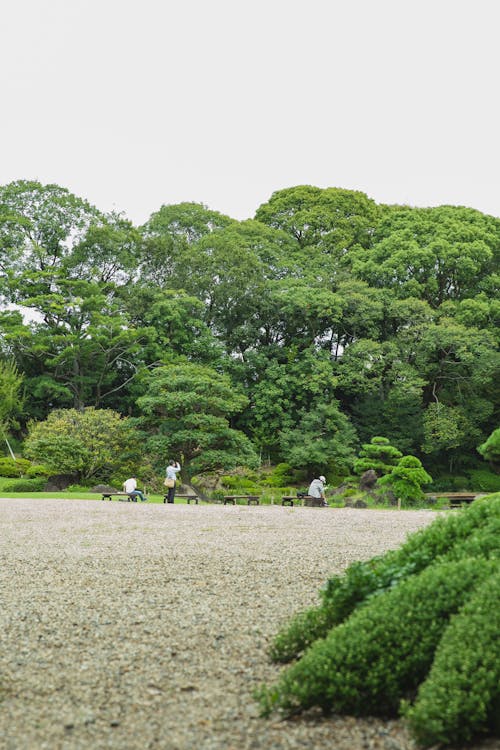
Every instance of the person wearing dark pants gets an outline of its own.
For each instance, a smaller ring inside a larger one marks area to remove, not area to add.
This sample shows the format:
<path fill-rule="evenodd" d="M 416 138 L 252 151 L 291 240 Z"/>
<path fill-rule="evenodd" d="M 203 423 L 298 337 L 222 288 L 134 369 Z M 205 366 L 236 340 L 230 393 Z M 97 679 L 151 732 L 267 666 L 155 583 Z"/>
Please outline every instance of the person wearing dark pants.
<path fill-rule="evenodd" d="M 181 469 L 180 465 L 177 461 L 171 460 L 168 465 L 166 469 L 166 476 L 165 485 L 167 488 L 167 495 L 164 499 L 164 503 L 174 503 L 175 491 L 176 484 L 177 478 L 177 474 Z"/>

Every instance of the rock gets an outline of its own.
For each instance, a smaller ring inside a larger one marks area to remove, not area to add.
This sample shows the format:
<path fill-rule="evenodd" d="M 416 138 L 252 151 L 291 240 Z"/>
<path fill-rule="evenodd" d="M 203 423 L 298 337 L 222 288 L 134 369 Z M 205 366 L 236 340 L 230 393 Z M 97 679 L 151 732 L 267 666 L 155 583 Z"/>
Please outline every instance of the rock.
<path fill-rule="evenodd" d="M 361 475 L 359 484 L 362 491 L 373 489 L 376 483 L 378 478 L 376 473 L 373 469 L 369 469 Z"/>
<path fill-rule="evenodd" d="M 112 492 L 112 493 L 117 492 L 117 489 L 109 485 L 99 484 L 89 489 L 89 492 L 101 494 L 103 493 Z"/>
<path fill-rule="evenodd" d="M 44 488 L 44 491 L 49 492 L 64 490 L 69 486 L 77 482 L 77 476 L 73 474 L 59 474 L 48 477 L 47 482 Z"/>

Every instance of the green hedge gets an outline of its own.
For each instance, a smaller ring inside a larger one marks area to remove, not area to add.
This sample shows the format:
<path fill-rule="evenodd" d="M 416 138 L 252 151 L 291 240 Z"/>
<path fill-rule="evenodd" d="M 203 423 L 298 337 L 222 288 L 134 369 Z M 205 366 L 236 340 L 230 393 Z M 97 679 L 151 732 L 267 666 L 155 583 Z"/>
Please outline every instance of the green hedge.
<path fill-rule="evenodd" d="M 474 736 L 481 734 L 499 734 L 500 725 L 500 571 L 478 588 L 473 596 L 451 622 L 442 641 L 437 650 L 432 668 L 426 680 L 420 687 L 415 704 L 405 710 L 412 731 L 417 740 L 424 745 L 468 743 Z"/>
<path fill-rule="evenodd" d="M 423 570 L 438 559 L 459 559 L 467 554 L 489 555 L 488 550 L 498 550 L 498 543 L 495 532 L 500 519 L 500 494 L 476 500 L 468 507 L 439 518 L 428 527 L 410 536 L 406 543 L 398 549 L 373 558 L 369 561 L 352 563 L 343 575 L 335 576 L 330 579 L 321 595 L 322 601 L 320 605 L 298 614 L 275 638 L 270 650 L 271 658 L 277 662 L 288 662 L 298 657 L 316 640 L 325 636 L 332 627 L 344 621 L 366 598 L 391 587 L 410 576 Z M 494 531 L 483 534 L 484 528 L 490 526 Z"/>
<path fill-rule="evenodd" d="M 46 477 L 39 477 L 41 478 L 27 479 L 22 479 L 5 484 L 3 488 L 4 492 L 34 492 L 43 491 L 47 483 Z"/>
<path fill-rule="evenodd" d="M 467 558 L 462 560 L 434 565 L 402 582 L 396 587 L 369 600 L 345 621 L 311 646 L 301 660 L 287 669 L 275 687 L 263 690 L 260 697 L 264 714 L 279 709 L 288 714 L 316 706 L 324 710 L 353 715 L 393 715 L 397 712 L 401 699 L 412 695 L 426 676 L 431 666 L 435 651 L 451 616 L 459 610 L 476 586 L 498 569 L 498 563 L 492 560 Z"/>

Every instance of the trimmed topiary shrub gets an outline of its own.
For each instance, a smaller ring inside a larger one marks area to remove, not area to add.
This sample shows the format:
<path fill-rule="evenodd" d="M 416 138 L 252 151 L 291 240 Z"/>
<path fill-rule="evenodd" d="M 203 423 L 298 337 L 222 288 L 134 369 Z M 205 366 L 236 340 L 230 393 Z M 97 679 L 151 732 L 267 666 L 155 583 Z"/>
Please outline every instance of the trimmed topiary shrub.
<path fill-rule="evenodd" d="M 433 565 L 418 575 L 410 577 L 394 588 L 370 599 L 341 625 L 331 630 L 325 639 L 321 639 L 312 645 L 302 659 L 285 672 L 275 688 L 262 691 L 261 702 L 265 713 L 278 708 L 289 714 L 315 706 L 351 715 L 387 715 L 396 713 L 402 698 L 410 696 L 426 676 L 431 666 L 435 651 L 451 616 L 459 610 L 475 587 L 486 579 L 498 566 L 495 561 L 467 558 L 462 560 Z"/>
<path fill-rule="evenodd" d="M 413 456 L 404 456 L 399 460 L 397 465 L 392 469 L 390 473 L 384 475 L 378 480 L 377 485 L 388 488 L 393 490 L 395 496 L 410 504 L 414 504 L 425 497 L 421 487 L 432 482 L 432 478 L 424 469 L 419 459 Z"/>
<path fill-rule="evenodd" d="M 427 678 L 420 687 L 414 706 L 404 708 L 411 729 L 418 742 L 426 746 L 440 743 L 449 744 L 465 744 L 478 734 L 498 733 L 500 726 L 500 609 L 500 572 L 497 572 L 476 589 L 475 593 L 451 622 L 436 652 L 432 667 Z"/>
<path fill-rule="evenodd" d="M 500 611 L 498 607 L 500 588 L 500 494 L 476 500 L 466 509 L 438 519 L 429 527 L 411 536 L 401 548 L 367 562 L 351 565 L 344 575 L 330 579 L 324 592 L 321 606 L 299 614 L 275 640 L 272 656 L 279 662 L 302 657 L 284 671 L 276 686 L 262 688 L 258 694 L 263 714 L 274 710 L 294 714 L 315 706 L 323 710 L 354 715 L 395 715 L 401 707 L 418 742 L 426 744 L 467 742 L 477 734 L 500 732 L 500 640 Z"/>
<path fill-rule="evenodd" d="M 324 637 L 333 626 L 339 624 L 349 616 L 357 606 L 369 596 L 395 585 L 409 576 L 421 571 L 438 560 L 457 559 L 468 554 L 477 554 L 480 547 L 483 555 L 489 554 L 487 548 L 489 543 L 492 550 L 498 550 L 498 540 L 495 535 L 483 537 L 481 529 L 489 524 L 498 525 L 500 516 L 500 494 L 477 500 L 464 510 L 439 518 L 428 527 L 410 536 L 402 547 L 366 561 L 352 563 L 344 574 L 330 578 L 321 594 L 321 604 L 297 615 L 275 638 L 270 651 L 271 658 L 277 662 L 288 662 L 298 657 L 318 638 Z"/>

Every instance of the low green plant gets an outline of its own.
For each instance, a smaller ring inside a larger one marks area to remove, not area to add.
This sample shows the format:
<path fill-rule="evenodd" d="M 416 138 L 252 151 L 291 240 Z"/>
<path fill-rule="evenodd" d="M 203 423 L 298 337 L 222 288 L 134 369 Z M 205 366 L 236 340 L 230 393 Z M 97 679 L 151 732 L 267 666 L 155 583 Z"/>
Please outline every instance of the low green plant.
<path fill-rule="evenodd" d="M 495 473 L 486 469 L 477 469 L 469 471 L 470 483 L 471 488 L 475 491 L 485 492 L 489 493 L 500 492 L 500 474 Z"/>
<path fill-rule="evenodd" d="M 472 489 L 471 483 L 471 479 L 467 476 L 444 474 L 433 480 L 432 492 L 436 493 L 440 492 L 467 491 Z"/>
<path fill-rule="evenodd" d="M 221 477 L 220 483 L 224 488 L 234 490 L 241 490 L 242 495 L 244 493 L 248 494 L 252 491 L 259 490 L 258 486 L 255 483 L 255 481 L 247 477 L 238 475 L 225 475 Z"/>
<path fill-rule="evenodd" d="M 10 478 L 21 477 L 25 475 L 31 466 L 31 462 L 25 459 L 20 458 L 15 460 L 10 457 L 0 457 L 0 476 Z"/>
<path fill-rule="evenodd" d="M 351 715 L 393 715 L 397 712 L 401 699 L 412 695 L 430 670 L 436 648 L 452 615 L 458 612 L 476 586 L 499 568 L 497 561 L 467 558 L 462 560 L 437 564 L 405 580 L 395 587 L 369 600 L 338 627 L 332 629 L 324 639 L 317 640 L 300 660 L 283 673 L 277 685 L 270 689 L 264 688 L 259 696 L 264 714 L 277 709 L 289 714 L 316 706 L 326 712 L 347 713 Z"/>
<path fill-rule="evenodd" d="M 455 745 L 468 743 L 476 734 L 500 734 L 500 609 L 498 605 L 500 590 L 500 572 L 497 572 L 477 588 L 474 594 L 451 622 L 436 652 L 432 667 L 427 678 L 421 685 L 414 705 L 405 704 L 403 708 L 413 734 L 421 745 L 427 746 L 440 744 Z"/>
<path fill-rule="evenodd" d="M 288 484 L 293 484 L 296 480 L 296 473 L 292 467 L 287 463 L 280 463 L 275 466 L 272 472 L 268 474 L 260 481 L 263 486 L 274 487 L 281 487 Z"/>
<path fill-rule="evenodd" d="M 26 477 L 32 478 L 43 477 L 49 477 L 52 473 L 48 467 L 42 464 L 34 464 L 30 465 L 26 472 Z"/>

